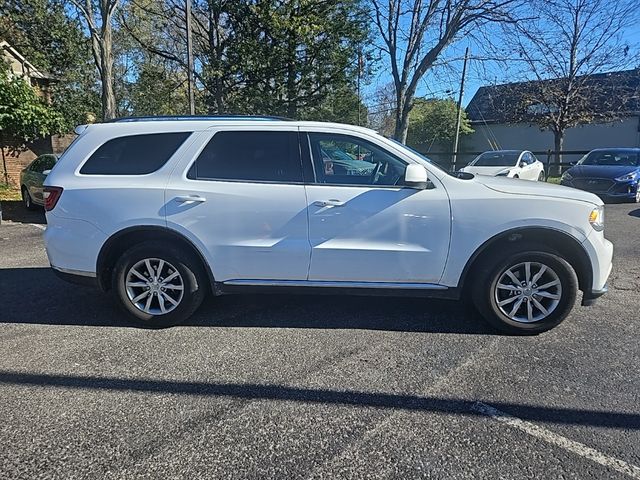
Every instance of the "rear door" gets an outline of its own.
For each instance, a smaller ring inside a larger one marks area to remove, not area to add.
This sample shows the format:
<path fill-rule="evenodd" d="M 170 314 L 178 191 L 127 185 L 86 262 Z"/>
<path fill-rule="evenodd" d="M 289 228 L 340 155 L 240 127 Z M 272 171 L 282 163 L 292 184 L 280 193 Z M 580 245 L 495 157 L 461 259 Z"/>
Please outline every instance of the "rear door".
<path fill-rule="evenodd" d="M 262 280 L 306 280 L 309 266 L 310 248 L 308 238 L 307 205 L 303 178 L 297 129 L 279 126 L 243 128 L 218 127 L 207 132 L 203 141 L 197 142 L 172 174 L 165 193 L 167 226 L 181 232 L 199 246 L 209 262 L 217 282 Z"/>

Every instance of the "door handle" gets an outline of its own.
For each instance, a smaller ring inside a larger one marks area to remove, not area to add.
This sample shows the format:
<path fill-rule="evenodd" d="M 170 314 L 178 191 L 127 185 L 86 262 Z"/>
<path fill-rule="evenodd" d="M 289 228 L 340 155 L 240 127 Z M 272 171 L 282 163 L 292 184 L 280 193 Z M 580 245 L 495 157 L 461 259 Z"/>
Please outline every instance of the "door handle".
<path fill-rule="evenodd" d="M 207 198 L 196 195 L 186 195 L 182 196 L 178 196 L 173 199 L 179 203 L 188 203 L 192 202 L 201 203 L 206 201 L 206 199 Z"/>
<path fill-rule="evenodd" d="M 319 201 L 315 201 L 312 203 L 316 206 L 323 207 L 330 207 L 328 206 L 339 207 L 344 206 L 346 202 L 341 201 L 336 199 L 331 199 L 329 200 Z"/>

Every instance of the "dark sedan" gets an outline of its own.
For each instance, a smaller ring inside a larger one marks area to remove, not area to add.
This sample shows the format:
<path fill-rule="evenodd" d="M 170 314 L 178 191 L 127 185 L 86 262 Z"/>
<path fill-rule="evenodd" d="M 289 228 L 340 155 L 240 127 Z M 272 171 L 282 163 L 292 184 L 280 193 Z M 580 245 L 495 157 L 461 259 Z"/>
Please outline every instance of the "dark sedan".
<path fill-rule="evenodd" d="M 640 203 L 640 148 L 612 148 L 593 150 L 586 155 L 575 165 L 562 175 L 561 184 L 591 192 L 607 200 L 624 200 Z"/>

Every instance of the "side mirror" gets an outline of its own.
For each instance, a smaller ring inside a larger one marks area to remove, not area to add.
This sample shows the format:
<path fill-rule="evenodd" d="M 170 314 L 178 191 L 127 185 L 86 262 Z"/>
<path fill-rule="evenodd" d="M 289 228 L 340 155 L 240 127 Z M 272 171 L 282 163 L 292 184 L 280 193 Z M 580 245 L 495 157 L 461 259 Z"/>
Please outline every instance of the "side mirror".
<path fill-rule="evenodd" d="M 522 168 L 526 166 L 527 164 L 524 160 L 519 163 L 519 167 Z"/>
<path fill-rule="evenodd" d="M 417 189 L 425 189 L 427 186 L 428 178 L 426 169 L 422 166 L 418 164 L 410 164 L 406 166 L 405 175 L 405 180 L 404 184 L 409 187 Z"/>
<path fill-rule="evenodd" d="M 46 169 L 48 170 L 45 170 L 41 173 L 46 176 L 50 173 L 51 173 L 51 169 Z"/>

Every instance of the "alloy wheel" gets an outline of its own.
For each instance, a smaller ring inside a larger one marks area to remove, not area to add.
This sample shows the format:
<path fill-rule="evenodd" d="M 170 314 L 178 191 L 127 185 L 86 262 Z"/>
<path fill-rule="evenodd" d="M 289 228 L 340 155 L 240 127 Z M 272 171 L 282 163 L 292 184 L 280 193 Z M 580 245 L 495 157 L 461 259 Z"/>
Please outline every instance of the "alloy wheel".
<path fill-rule="evenodd" d="M 562 295 L 562 285 L 558 275 L 552 268 L 539 262 L 522 262 L 507 268 L 499 277 L 494 290 L 494 298 L 497 306 L 504 315 L 514 321 L 522 323 L 532 323 L 546 319 L 558 306 Z"/>
<path fill-rule="evenodd" d="M 184 281 L 178 270 L 170 262 L 157 258 L 147 258 L 136 263 L 129 269 L 125 278 L 125 285 L 128 298 L 135 307 L 142 312 L 153 315 L 163 315 L 171 312 L 177 308 L 181 301 L 184 293 Z"/>

